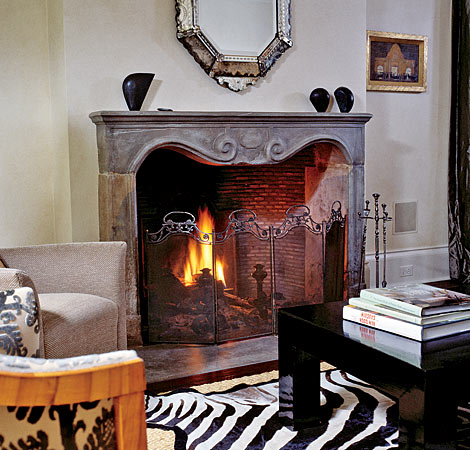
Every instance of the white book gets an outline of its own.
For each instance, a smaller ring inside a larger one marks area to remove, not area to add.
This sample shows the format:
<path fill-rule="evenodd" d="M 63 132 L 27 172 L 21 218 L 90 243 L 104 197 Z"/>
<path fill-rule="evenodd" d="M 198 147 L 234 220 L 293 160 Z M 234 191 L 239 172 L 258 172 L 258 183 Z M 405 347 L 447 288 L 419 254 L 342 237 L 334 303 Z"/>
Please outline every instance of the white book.
<path fill-rule="evenodd" d="M 426 325 L 459 320 L 470 319 L 470 310 L 466 310 L 444 313 L 436 314 L 425 316 L 419 316 L 379 303 L 374 300 L 370 300 L 363 298 L 349 298 L 349 304 L 353 305 L 365 310 L 368 310 L 393 317 L 402 320 L 420 325 Z"/>
<path fill-rule="evenodd" d="M 470 319 L 451 322 L 447 322 L 443 324 L 421 325 L 401 320 L 388 316 L 382 314 L 364 310 L 352 305 L 345 305 L 343 308 L 343 318 L 351 321 L 413 339 L 417 341 L 425 341 L 468 331 L 470 331 Z"/>
<path fill-rule="evenodd" d="M 419 316 L 424 316 L 449 312 L 465 310 L 470 310 L 470 296 L 450 290 L 439 288 L 424 284 L 410 284 L 386 288 L 376 288 L 362 289 L 360 293 L 361 298 L 373 301 Z"/>

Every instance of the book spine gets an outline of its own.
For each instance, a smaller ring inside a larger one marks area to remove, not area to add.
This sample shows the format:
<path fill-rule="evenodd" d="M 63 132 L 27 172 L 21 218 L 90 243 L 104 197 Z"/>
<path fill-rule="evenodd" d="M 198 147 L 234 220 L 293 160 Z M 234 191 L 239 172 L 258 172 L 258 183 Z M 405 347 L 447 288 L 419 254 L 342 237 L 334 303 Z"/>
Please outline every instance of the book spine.
<path fill-rule="evenodd" d="M 423 340 L 422 331 L 422 327 L 412 323 L 406 322 L 386 316 L 376 314 L 372 312 L 359 309 L 349 305 L 345 305 L 343 308 L 343 318 L 363 325 L 393 333 L 416 340 L 421 341 Z"/>
<path fill-rule="evenodd" d="M 380 304 L 387 305 L 395 308 L 421 317 L 422 315 L 423 308 L 419 307 L 419 306 L 389 297 L 374 293 L 363 289 L 360 293 L 360 297 L 369 300 L 374 301 Z"/>

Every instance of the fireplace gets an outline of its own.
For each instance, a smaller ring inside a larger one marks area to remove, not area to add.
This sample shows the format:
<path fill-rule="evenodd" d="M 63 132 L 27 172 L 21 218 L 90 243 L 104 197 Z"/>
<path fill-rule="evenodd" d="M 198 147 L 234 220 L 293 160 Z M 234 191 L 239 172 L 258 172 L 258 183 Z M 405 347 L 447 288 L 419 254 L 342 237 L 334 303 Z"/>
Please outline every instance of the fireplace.
<path fill-rule="evenodd" d="M 342 280 L 340 284 L 349 294 L 357 292 L 360 254 L 360 226 L 355 219 L 363 204 L 364 126 L 371 116 L 366 114 L 134 112 L 101 112 L 90 115 L 97 126 L 99 157 L 100 240 L 125 240 L 128 245 L 128 335 L 130 345 L 142 342 L 142 323 L 145 336 L 151 341 L 214 342 L 272 333 L 275 328 L 275 307 L 322 302 L 340 296 L 325 280 Z M 172 234 L 159 242 L 151 241 L 168 222 L 179 224 L 190 223 L 203 230 L 199 237 L 206 235 L 206 242 L 184 233 Z M 194 246 L 196 252 L 209 254 L 209 261 L 190 272 L 190 280 L 186 282 L 182 279 L 189 246 Z M 223 239 L 224 232 L 235 224 L 256 224 L 257 233 L 246 232 Z M 340 206 L 346 221 L 346 228 L 333 226 L 328 234 L 323 229 Z M 289 220 L 304 221 L 303 227 L 295 226 L 283 235 L 281 230 Z M 204 211 L 210 214 L 212 222 L 204 228 L 199 221 Z M 218 276 L 217 261 L 223 260 L 226 267 L 224 276 Z"/>
<path fill-rule="evenodd" d="M 144 335 L 149 342 L 219 343 L 225 341 L 275 333 L 276 311 L 279 307 L 323 302 L 326 273 L 323 266 L 327 251 L 338 256 L 337 264 L 344 268 L 344 233 L 336 233 L 336 240 L 327 247 L 326 242 L 335 221 L 344 229 L 344 218 L 341 213 L 342 206 L 348 206 L 344 195 L 348 170 L 341 153 L 333 146 L 312 145 L 277 165 L 235 166 L 208 165 L 172 150 L 162 149 L 149 155 L 136 173 L 137 213 L 141 254 L 140 298 Z M 329 202 L 334 212 L 320 221 L 313 220 L 321 203 L 327 203 L 330 194 L 342 197 Z M 312 200 L 314 184 L 321 181 L 326 199 Z M 341 299 L 344 283 L 342 269 L 335 290 Z"/>

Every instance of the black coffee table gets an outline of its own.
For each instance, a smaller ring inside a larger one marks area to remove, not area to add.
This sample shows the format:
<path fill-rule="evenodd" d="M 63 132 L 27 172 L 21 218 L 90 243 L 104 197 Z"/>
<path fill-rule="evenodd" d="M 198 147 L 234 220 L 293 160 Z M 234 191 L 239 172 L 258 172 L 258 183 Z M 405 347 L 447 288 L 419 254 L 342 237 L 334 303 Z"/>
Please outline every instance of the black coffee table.
<path fill-rule="evenodd" d="M 457 449 L 455 442 L 457 403 L 470 398 L 470 332 L 428 342 L 423 345 L 419 357 L 412 363 L 395 351 L 379 350 L 347 337 L 343 329 L 342 308 L 345 302 L 332 302 L 319 305 L 293 307 L 280 309 L 278 314 L 280 398 L 293 398 L 288 407 L 291 418 L 280 417 L 296 430 L 319 425 L 322 420 L 319 395 L 320 378 L 319 361 L 324 361 L 357 377 L 386 392 L 398 402 L 399 414 L 399 437 L 400 449 Z"/>

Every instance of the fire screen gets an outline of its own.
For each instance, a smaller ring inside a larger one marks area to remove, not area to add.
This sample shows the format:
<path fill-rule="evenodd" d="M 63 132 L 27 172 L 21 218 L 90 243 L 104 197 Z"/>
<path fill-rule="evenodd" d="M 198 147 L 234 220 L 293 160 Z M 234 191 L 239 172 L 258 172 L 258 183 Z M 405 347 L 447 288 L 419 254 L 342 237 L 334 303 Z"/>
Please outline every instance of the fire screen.
<path fill-rule="evenodd" d="M 273 334 L 276 332 L 276 310 L 280 307 L 322 302 L 325 267 L 325 245 L 327 233 L 334 227 L 344 230 L 345 219 L 341 211 L 341 204 L 337 201 L 332 205 L 330 218 L 320 223 L 314 222 L 306 205 L 295 205 L 288 209 L 282 225 L 260 224 L 253 210 L 241 209 L 228 214 L 226 228 L 219 232 L 215 230 L 214 221 L 206 208 L 199 210 L 198 219 L 188 212 L 174 211 L 164 217 L 162 227 L 156 232 L 147 232 L 145 250 L 145 284 L 148 301 L 149 341 L 153 343 L 173 342 L 206 344 Z"/>

